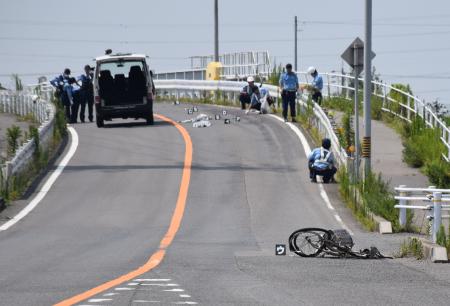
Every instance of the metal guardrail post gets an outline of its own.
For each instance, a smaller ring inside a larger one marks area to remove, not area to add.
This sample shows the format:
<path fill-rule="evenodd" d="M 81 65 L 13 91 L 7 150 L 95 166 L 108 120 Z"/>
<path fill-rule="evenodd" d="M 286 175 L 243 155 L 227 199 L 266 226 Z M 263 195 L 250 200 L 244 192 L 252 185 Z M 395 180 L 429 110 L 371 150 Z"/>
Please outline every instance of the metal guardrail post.
<path fill-rule="evenodd" d="M 409 95 L 407 97 L 407 106 L 408 104 L 407 113 L 407 119 L 410 120 L 411 118 L 411 99 Z"/>
<path fill-rule="evenodd" d="M 439 230 L 441 223 L 442 219 L 441 210 L 442 201 L 441 203 L 442 196 L 442 192 L 434 192 L 433 195 L 433 217 L 432 238 L 432 242 L 436 244 L 437 238 L 437 234 Z"/>
<path fill-rule="evenodd" d="M 330 80 L 330 76 L 327 72 L 327 82 L 328 96 L 329 100 L 331 97 L 331 91 Z"/>
<path fill-rule="evenodd" d="M 399 209 L 399 222 L 401 227 L 403 227 L 406 225 L 407 221 L 407 215 L 406 208 L 403 207 Z M 407 200 L 403 199 L 401 200 L 399 200 L 399 204 L 402 205 L 406 205 L 408 204 Z M 400 196 L 404 197 L 408 196 L 408 193 L 404 191 L 400 191 Z M 402 188 L 406 188 L 408 186 L 404 185 L 401 185 L 398 187 Z"/>

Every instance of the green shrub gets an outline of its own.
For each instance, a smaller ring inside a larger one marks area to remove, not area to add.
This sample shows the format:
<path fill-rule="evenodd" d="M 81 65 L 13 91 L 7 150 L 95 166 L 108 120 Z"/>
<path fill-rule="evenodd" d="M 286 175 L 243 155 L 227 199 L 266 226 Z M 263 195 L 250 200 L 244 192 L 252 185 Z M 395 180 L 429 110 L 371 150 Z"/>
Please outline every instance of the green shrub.
<path fill-rule="evenodd" d="M 396 203 L 394 196 L 389 187 L 389 183 L 384 181 L 381 174 L 376 175 L 371 172 L 366 178 L 364 182 L 360 188 L 363 201 L 366 206 L 374 213 L 384 218 L 392 223 L 393 230 L 397 232 L 401 230 L 398 220 L 399 215 L 399 211 L 394 207 Z"/>
<path fill-rule="evenodd" d="M 421 149 L 420 145 L 409 139 L 404 142 L 403 157 L 403 161 L 405 162 L 410 166 L 415 168 L 419 168 L 423 166 L 425 162 L 425 157 L 423 152 Z"/>
<path fill-rule="evenodd" d="M 377 120 L 381 120 L 383 117 L 383 109 L 382 111 L 383 103 L 383 99 L 377 96 L 372 95 L 371 102 L 371 113 L 372 119 Z"/>
<path fill-rule="evenodd" d="M 13 125 L 9 128 L 7 128 L 7 152 L 9 157 L 15 156 L 14 155 L 19 146 L 19 141 L 22 136 L 22 132 L 20 128 L 20 127 Z"/>
<path fill-rule="evenodd" d="M 436 235 L 436 243 L 441 246 L 446 247 L 447 245 L 447 240 L 444 225 L 441 224 L 441 225 Z"/>
<path fill-rule="evenodd" d="M 429 178 L 431 183 L 439 188 L 450 188 L 450 166 L 447 162 L 440 160 L 433 160 L 426 163 L 424 171 Z"/>
<path fill-rule="evenodd" d="M 403 242 L 400 248 L 400 252 L 398 253 L 396 257 L 407 257 L 412 256 L 419 260 L 420 260 L 424 258 L 423 247 L 422 242 L 417 238 L 409 238 L 408 240 L 404 241 Z"/>

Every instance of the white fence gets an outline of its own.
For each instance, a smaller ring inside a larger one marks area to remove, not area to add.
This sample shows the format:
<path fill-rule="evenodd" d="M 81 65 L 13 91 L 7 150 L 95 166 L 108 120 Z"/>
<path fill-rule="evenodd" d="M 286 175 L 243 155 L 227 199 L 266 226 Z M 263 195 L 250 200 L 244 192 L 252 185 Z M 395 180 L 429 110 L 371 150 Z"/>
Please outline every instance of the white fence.
<path fill-rule="evenodd" d="M 52 89 L 45 84 L 29 87 L 20 92 L 6 91 L 0 91 L 0 112 L 8 113 L 22 116 L 33 115 L 40 125 L 38 129 L 40 142 L 43 146 L 47 146 L 52 139 L 55 114 L 55 107 L 50 101 L 52 93 Z M 10 176 L 18 173 L 26 169 L 32 159 L 35 148 L 35 143 L 33 139 L 28 139 L 22 146 L 18 148 L 13 158 L 2 165 L 0 165 L 3 182 L 6 182 Z"/>
<path fill-rule="evenodd" d="M 409 122 L 416 116 L 420 116 L 429 127 L 439 129 L 441 135 L 440 139 L 447 148 L 447 154 L 443 154 L 443 158 L 450 163 L 450 130 L 445 123 L 426 103 L 426 102 L 411 94 L 394 87 L 388 84 L 376 81 L 372 81 L 373 95 L 382 100 L 382 110 Z M 190 92 L 189 95 L 196 94 L 200 95 L 201 91 L 219 90 L 230 94 L 230 98 L 236 101 L 236 95 L 246 82 L 222 81 L 195 81 L 176 79 L 178 80 L 156 80 L 157 89 L 167 90 L 176 97 L 184 94 Z M 341 96 L 346 97 L 352 104 L 350 93 L 355 91 L 354 84 L 354 77 L 350 75 L 346 75 L 335 73 L 323 73 L 322 75 L 324 82 L 323 95 L 328 97 Z M 297 73 L 301 84 L 307 84 L 311 82 L 311 76 L 304 72 Z M 272 96 L 279 98 L 278 87 L 270 85 L 263 85 L 268 88 Z M 391 96 L 394 92 L 398 96 L 397 100 Z M 358 81 L 363 82 L 362 77 Z"/>

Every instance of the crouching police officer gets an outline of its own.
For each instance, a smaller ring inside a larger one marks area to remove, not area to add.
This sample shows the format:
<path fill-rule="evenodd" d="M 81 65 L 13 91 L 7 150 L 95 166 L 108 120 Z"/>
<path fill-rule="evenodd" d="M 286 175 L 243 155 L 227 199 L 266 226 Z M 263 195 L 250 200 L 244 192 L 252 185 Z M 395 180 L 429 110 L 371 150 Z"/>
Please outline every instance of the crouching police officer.
<path fill-rule="evenodd" d="M 246 109 L 246 104 L 251 104 L 252 98 L 255 95 L 259 97 L 259 90 L 258 86 L 255 85 L 255 81 L 253 77 L 249 76 L 247 79 L 248 84 L 241 90 L 239 99 L 241 103 L 241 109 L 244 110 Z"/>
<path fill-rule="evenodd" d="M 325 137 L 322 141 L 322 146 L 313 150 L 310 154 L 308 158 L 308 162 L 309 166 L 311 182 L 317 182 L 316 177 L 318 175 L 323 177 L 323 183 L 329 183 L 330 181 L 334 181 L 334 175 L 337 171 L 337 170 L 334 164 L 334 158 L 333 154 L 330 149 L 331 147 L 331 140 Z"/>

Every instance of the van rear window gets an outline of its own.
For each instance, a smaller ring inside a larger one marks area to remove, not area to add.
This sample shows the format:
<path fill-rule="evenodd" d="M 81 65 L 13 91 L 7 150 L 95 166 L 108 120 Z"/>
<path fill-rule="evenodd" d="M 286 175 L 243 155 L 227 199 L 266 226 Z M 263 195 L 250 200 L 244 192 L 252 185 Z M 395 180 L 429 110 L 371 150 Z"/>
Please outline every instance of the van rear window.
<path fill-rule="evenodd" d="M 127 79 L 129 76 L 130 72 L 134 66 L 138 66 L 142 72 L 143 70 L 144 72 L 144 62 L 140 61 L 133 60 L 129 60 L 127 61 L 123 61 L 107 62 L 101 63 L 99 68 L 98 70 L 99 72 L 107 70 L 110 71 L 110 72 L 113 77 L 116 75 L 124 75 Z"/>

